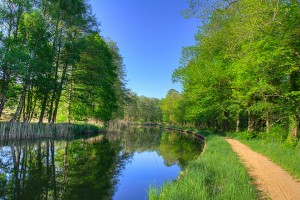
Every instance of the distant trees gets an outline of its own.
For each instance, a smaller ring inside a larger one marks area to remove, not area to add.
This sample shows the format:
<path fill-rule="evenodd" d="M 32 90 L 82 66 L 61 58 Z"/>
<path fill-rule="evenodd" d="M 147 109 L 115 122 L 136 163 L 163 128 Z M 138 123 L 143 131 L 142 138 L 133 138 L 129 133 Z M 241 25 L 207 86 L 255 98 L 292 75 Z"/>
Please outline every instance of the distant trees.
<path fill-rule="evenodd" d="M 199 126 L 212 127 L 225 130 L 264 130 L 268 132 L 275 126 L 280 126 L 289 130 L 290 134 L 297 138 L 300 122 L 299 108 L 300 82 L 300 28 L 300 3 L 296 0 L 287 0 L 283 1 L 273 0 L 269 1 L 251 0 L 228 1 L 224 0 L 216 0 L 214 6 L 208 7 L 203 23 L 204 23 L 196 37 L 197 45 L 185 49 L 182 54 L 183 64 L 173 73 L 173 78 L 182 83 L 184 90 L 181 95 L 186 106 L 185 113 L 185 119 Z M 185 14 L 190 15 L 202 16 L 206 12 L 198 6 L 204 1 L 191 1 L 191 7 Z"/>
<path fill-rule="evenodd" d="M 185 113 L 185 106 L 182 95 L 177 91 L 173 89 L 170 89 L 167 94 L 166 97 L 161 100 L 161 107 L 163 114 L 163 120 L 165 123 L 172 124 L 179 124 L 183 125 L 186 120 L 184 119 L 186 118 Z"/>
<path fill-rule="evenodd" d="M 158 122 L 162 122 L 162 111 L 160 107 L 160 100 L 156 98 L 151 98 L 143 96 L 137 96 L 136 94 L 132 93 L 130 94 L 130 98 L 128 101 L 124 111 L 124 118 L 126 121 L 137 122 L 153 122 L 157 123 Z"/>
<path fill-rule="evenodd" d="M 91 12 L 90 5 L 84 0 L 39 0 L 35 1 L 31 0 L 20 1 L 16 0 L 2 0 L 0 7 L 0 104 L 0 117 L 5 109 L 13 111 L 11 117 L 12 121 L 20 120 L 25 121 L 31 121 L 34 117 L 41 123 L 46 120 L 50 123 L 61 121 L 84 120 L 91 118 L 107 121 L 118 115 L 116 111 L 124 105 L 124 99 L 126 95 L 126 89 L 124 85 L 124 66 L 116 44 L 112 41 L 105 41 L 99 34 L 97 23 Z"/>

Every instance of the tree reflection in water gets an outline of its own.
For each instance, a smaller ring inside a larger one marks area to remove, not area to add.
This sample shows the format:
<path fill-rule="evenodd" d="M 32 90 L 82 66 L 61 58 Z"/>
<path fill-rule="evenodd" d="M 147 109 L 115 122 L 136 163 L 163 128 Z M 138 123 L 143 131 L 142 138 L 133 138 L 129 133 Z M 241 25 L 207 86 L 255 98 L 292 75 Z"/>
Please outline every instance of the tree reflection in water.
<path fill-rule="evenodd" d="M 188 161 L 192 159 L 201 152 L 203 146 L 191 138 L 177 133 L 164 132 L 160 129 L 146 128 L 131 128 L 118 133 L 111 133 L 86 139 L 80 139 L 69 141 L 61 141 L 47 140 L 31 142 L 27 141 L 13 144 L 2 144 L 0 147 L 0 199 L 70 199 L 74 200 L 79 199 L 111 199 L 116 191 L 118 186 L 119 177 L 128 162 L 130 162 L 135 153 L 156 151 L 158 155 L 162 156 L 167 167 L 176 164 L 183 168 Z"/>
<path fill-rule="evenodd" d="M 48 140 L 46 141 L 38 141 L 33 143 L 27 142 L 9 146 L 4 146 L 0 148 L 0 198 L 9 199 L 110 199 L 115 190 L 118 175 L 125 163 L 129 158 L 127 154 L 120 154 L 121 148 L 118 142 L 109 142 L 105 137 L 101 137 L 93 140 L 59 141 Z"/>

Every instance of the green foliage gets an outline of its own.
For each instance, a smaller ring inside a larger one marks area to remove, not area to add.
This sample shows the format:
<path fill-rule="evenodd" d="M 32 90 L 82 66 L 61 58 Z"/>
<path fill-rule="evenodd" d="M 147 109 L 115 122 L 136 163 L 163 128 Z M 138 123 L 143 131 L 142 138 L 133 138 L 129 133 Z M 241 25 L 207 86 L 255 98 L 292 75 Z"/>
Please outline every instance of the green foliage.
<path fill-rule="evenodd" d="M 151 98 L 143 96 L 137 96 L 136 94 L 132 93 L 131 93 L 128 100 L 127 99 L 127 104 L 124 109 L 124 118 L 126 121 L 137 122 L 145 123 L 146 122 L 150 122 L 157 123 L 162 122 L 162 111 L 160 107 L 160 100 L 156 98 Z"/>
<path fill-rule="evenodd" d="M 106 41 L 100 36 L 97 23 L 91 12 L 89 3 L 84 0 L 59 0 L 47 1 L 39 0 L 35 1 L 31 0 L 23 1 L 15 0 L 11 1 L 3 0 L 0 7 L 0 57 L 0 116 L 7 107 L 15 108 L 12 121 L 21 120 L 26 121 L 37 120 L 41 123 L 48 118 L 48 122 L 86 120 L 90 118 L 105 121 L 121 116 L 126 95 L 124 66 L 116 44 L 112 41 Z"/>
<path fill-rule="evenodd" d="M 289 134 L 285 142 L 284 141 L 284 146 L 291 149 L 296 149 L 298 145 L 299 141 L 299 140 L 292 135 Z"/>
<path fill-rule="evenodd" d="M 271 127 L 270 132 L 263 132 L 258 134 L 259 138 L 265 141 L 272 142 L 281 142 L 287 139 L 288 137 L 288 131 L 284 127 L 277 125 L 275 125 Z"/>
<path fill-rule="evenodd" d="M 174 124 L 183 124 L 185 121 L 185 111 L 186 107 L 185 102 L 181 99 L 183 99 L 182 95 L 177 91 L 173 89 L 172 89 L 170 90 L 169 90 L 165 98 L 161 100 L 161 107 L 163 114 L 163 120 L 165 123 Z"/>
<path fill-rule="evenodd" d="M 182 83 L 184 89 L 182 95 L 181 106 L 186 106 L 183 118 L 188 122 L 200 127 L 209 127 L 221 130 L 244 130 L 260 132 L 266 130 L 267 134 L 259 134 L 266 140 L 281 140 L 287 137 L 286 132 L 277 127 L 289 127 L 290 134 L 297 138 L 300 122 L 299 97 L 300 81 L 299 55 L 300 51 L 299 46 L 300 5 L 299 1 L 281 1 L 273 0 L 269 1 L 249 0 L 232 1 L 216 0 L 211 2 L 190 0 L 190 7 L 185 13 L 190 17 L 194 16 L 199 17 L 204 21 L 203 25 L 195 36 L 196 42 L 195 46 L 185 48 L 182 53 L 181 65 L 174 72 L 172 77 L 174 81 L 178 81 Z M 244 137 L 249 139 L 255 136 L 255 134 L 241 133 Z M 165 110 L 164 115 L 169 114 Z"/>

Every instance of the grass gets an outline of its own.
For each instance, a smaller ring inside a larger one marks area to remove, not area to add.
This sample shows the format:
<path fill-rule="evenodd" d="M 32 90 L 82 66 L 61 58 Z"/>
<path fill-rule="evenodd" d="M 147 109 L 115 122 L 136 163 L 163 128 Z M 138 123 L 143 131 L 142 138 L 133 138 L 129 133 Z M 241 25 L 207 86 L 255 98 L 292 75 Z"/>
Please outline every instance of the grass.
<path fill-rule="evenodd" d="M 220 199 L 220 200 L 227 199 L 246 200 L 257 199 L 257 191 L 251 183 L 251 179 L 248 175 L 246 170 L 241 163 L 236 155 L 232 150 L 228 143 L 219 135 L 207 134 L 207 132 L 202 132 L 200 133 L 206 137 L 206 145 L 204 154 L 200 156 L 195 160 L 191 161 L 181 177 L 177 180 L 173 182 L 167 182 L 160 188 L 156 188 L 154 187 L 149 190 L 149 200 L 168 199 L 177 200 L 187 199 L 191 200 Z"/>
<path fill-rule="evenodd" d="M 0 141 L 23 140 L 37 139 L 46 138 L 70 138 L 80 134 L 86 134 L 98 132 L 102 129 L 98 126 L 87 124 L 43 124 L 27 123 L 13 122 L 15 123 L 7 122 L 0 122 Z"/>

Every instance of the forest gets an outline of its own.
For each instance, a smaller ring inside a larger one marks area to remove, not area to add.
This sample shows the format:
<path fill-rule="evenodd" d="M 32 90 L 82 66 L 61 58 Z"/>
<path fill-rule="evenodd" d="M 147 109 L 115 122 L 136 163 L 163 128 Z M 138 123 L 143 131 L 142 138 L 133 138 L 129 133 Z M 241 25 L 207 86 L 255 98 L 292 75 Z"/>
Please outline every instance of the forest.
<path fill-rule="evenodd" d="M 164 119 L 179 124 L 192 124 L 198 127 L 209 128 L 226 131 L 233 131 L 264 132 L 269 133 L 278 132 L 271 137 L 286 137 L 297 138 L 299 134 L 300 112 L 299 108 L 300 102 L 300 2 L 296 0 L 273 0 L 269 1 L 253 0 L 215 0 L 213 4 L 204 6 L 202 1 L 191 0 L 189 9 L 184 12 L 185 17 L 197 17 L 203 23 L 195 37 L 196 45 L 183 48 L 180 66 L 173 73 L 173 80 L 179 82 L 183 85 L 183 92 L 170 91 L 163 101 L 167 101 L 166 105 L 172 105 L 173 109 L 165 107 Z"/>
<path fill-rule="evenodd" d="M 105 39 L 101 36 L 98 22 L 92 13 L 90 5 L 84 0 L 2 0 L 0 6 L 0 107 L 0 116 L 2 120 L 29 122 L 33 121 L 40 123 L 46 122 L 50 123 L 95 120 L 106 122 L 114 118 L 122 116 L 127 92 L 125 85 L 125 71 L 123 61 L 116 43 L 109 39 Z"/>
<path fill-rule="evenodd" d="M 195 17 L 202 23 L 195 37 L 196 45 L 183 48 L 180 65 L 173 73 L 173 81 L 182 83 L 183 91 L 169 90 L 165 98 L 161 99 L 139 96 L 126 88 L 125 67 L 116 42 L 102 37 L 100 33 L 99 24 L 93 14 L 89 3 L 84 0 L 3 0 L 0 6 L 0 93 L 0 115 L 2 120 L 47 123 L 97 120 L 107 122 L 113 119 L 122 119 L 126 121 L 152 122 L 194 126 L 225 131 L 271 132 L 276 130 L 297 138 L 300 124 L 300 67 L 300 4 L 298 0 L 271 1 L 249 0 L 215 0 L 210 3 L 204 1 L 190 0 L 188 9 L 183 12 L 185 18 Z"/>

